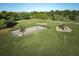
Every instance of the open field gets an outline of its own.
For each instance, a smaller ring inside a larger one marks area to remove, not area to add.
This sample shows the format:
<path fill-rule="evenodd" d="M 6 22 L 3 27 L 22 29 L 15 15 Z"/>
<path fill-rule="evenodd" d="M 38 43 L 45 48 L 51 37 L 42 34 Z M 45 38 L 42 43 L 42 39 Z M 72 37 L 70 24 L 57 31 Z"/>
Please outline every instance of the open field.
<path fill-rule="evenodd" d="M 5 29 L 0 30 L 0 55 L 27 55 L 28 57 L 28 55 L 32 56 L 30 55 L 35 56 L 33 55 L 38 56 L 48 56 L 46 55 L 51 56 L 53 55 L 58 56 L 62 56 L 69 55 L 67 56 L 74 55 L 79 55 L 79 25 L 73 22 L 64 22 L 58 21 L 46 20 L 37 19 L 33 20 L 24 20 L 16 21 L 19 23 L 13 28 L 16 29 L 20 29 L 20 25 L 21 26 L 27 27 L 25 28 L 31 27 L 36 25 L 36 23 L 47 23 L 48 25 L 48 29 L 47 29 L 43 31 L 37 32 L 38 33 L 34 32 L 28 35 L 18 38 L 16 38 L 13 36 L 12 35 L 10 32 L 10 30 L 12 30 L 11 28 Z M 56 26 L 60 24 L 61 23 L 65 23 L 66 25 L 67 26 L 72 29 L 72 32 L 57 32 L 56 30 Z"/>

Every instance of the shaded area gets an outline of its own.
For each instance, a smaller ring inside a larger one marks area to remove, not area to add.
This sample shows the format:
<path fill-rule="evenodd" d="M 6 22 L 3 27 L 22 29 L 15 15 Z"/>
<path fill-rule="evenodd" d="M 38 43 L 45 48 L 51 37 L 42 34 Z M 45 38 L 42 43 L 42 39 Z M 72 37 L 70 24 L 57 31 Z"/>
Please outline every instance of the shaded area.
<path fill-rule="evenodd" d="M 18 22 L 7 22 L 5 28 L 12 28 L 18 24 Z"/>

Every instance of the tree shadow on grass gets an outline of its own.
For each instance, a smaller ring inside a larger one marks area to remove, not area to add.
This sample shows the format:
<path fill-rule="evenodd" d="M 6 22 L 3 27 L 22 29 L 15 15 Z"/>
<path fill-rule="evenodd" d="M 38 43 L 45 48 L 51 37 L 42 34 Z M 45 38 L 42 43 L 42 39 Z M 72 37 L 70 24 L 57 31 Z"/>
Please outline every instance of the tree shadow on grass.
<path fill-rule="evenodd" d="M 16 23 L 9 23 L 6 25 L 7 26 L 3 28 L 12 28 L 18 24 L 18 22 L 14 22 Z"/>

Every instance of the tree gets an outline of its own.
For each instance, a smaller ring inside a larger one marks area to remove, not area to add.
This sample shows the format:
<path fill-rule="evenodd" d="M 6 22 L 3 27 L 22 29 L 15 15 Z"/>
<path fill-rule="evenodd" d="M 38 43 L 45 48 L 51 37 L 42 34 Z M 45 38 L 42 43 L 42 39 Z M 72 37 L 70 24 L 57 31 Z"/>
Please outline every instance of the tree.
<path fill-rule="evenodd" d="M 2 11 L 0 14 L 0 19 L 7 19 L 7 11 Z"/>
<path fill-rule="evenodd" d="M 66 18 L 61 15 L 55 14 L 54 16 L 54 20 L 62 21 Z"/>
<path fill-rule="evenodd" d="M 79 21 L 79 16 L 78 14 L 75 18 L 75 21 Z"/>
<path fill-rule="evenodd" d="M 52 20 L 54 20 L 54 17 L 55 13 L 52 9 L 48 14 L 49 15 L 49 19 Z"/>
<path fill-rule="evenodd" d="M 8 12 L 7 15 L 8 13 L 7 20 L 11 19 L 12 16 L 16 22 L 18 20 L 20 19 L 17 13 L 13 12 Z"/>
<path fill-rule="evenodd" d="M 44 20 L 48 19 L 48 15 L 44 12 L 40 12 L 37 14 L 37 18 Z"/>
<path fill-rule="evenodd" d="M 7 19 L 6 26 L 7 27 L 12 27 L 18 23 L 14 20 L 14 17 L 11 17 L 8 21 Z"/>

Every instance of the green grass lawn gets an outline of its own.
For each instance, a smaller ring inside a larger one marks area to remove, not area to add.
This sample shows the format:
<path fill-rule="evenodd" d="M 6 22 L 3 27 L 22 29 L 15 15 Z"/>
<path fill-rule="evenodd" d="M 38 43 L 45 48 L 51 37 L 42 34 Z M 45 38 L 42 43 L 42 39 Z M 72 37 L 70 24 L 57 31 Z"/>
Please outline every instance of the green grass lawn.
<path fill-rule="evenodd" d="M 55 30 L 57 25 L 61 23 L 61 21 L 44 20 L 40 20 L 37 19 L 33 20 L 22 20 L 18 21 L 18 24 L 13 28 L 15 29 L 19 29 L 21 25 L 22 26 L 27 27 L 35 26 L 37 22 L 38 23 L 43 22 L 47 23 L 49 28 L 45 30 L 38 32 L 34 32 L 30 34 L 19 38 L 15 38 L 15 37 L 11 35 L 10 30 L 12 28 L 6 29 L 4 29 L 0 30 L 0 55 L 24 55 L 29 56 L 27 55 L 32 56 L 64 56 L 69 55 L 67 56 L 74 55 L 79 55 L 79 25 L 75 24 L 72 22 L 70 23 L 64 22 L 66 25 L 72 29 L 72 32 L 66 33 L 62 32 L 58 32 Z"/>

